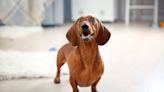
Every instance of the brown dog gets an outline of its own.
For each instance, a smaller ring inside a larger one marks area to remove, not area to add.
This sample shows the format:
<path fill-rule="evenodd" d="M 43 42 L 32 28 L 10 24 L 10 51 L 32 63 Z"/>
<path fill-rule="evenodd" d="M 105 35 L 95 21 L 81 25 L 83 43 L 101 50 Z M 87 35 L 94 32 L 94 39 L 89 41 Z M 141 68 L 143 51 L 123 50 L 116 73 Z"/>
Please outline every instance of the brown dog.
<path fill-rule="evenodd" d="M 70 83 L 73 89 L 73 92 L 78 92 L 77 84 L 78 85 L 83 87 L 86 86 L 91 86 L 92 92 L 97 92 L 96 87 L 96 86 L 100 79 L 103 73 L 104 69 L 103 63 L 98 49 L 98 45 L 104 45 L 109 39 L 111 34 L 110 33 L 107 28 L 103 25 L 102 24 L 99 20 L 94 17 L 90 16 L 86 16 L 78 19 L 69 30 L 66 35 L 66 36 L 70 43 L 68 43 L 61 48 L 60 49 L 57 56 L 57 72 L 56 77 L 54 81 L 56 83 L 60 83 L 60 69 L 62 65 L 66 62 L 68 63 L 68 65 L 70 73 Z"/>

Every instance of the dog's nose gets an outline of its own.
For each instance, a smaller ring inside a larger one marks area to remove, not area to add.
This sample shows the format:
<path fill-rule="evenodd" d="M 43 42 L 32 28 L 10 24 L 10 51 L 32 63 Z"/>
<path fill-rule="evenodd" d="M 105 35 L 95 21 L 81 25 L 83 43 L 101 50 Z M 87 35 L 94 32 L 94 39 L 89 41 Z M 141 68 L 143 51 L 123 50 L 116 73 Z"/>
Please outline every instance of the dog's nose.
<path fill-rule="evenodd" d="M 90 27 L 86 24 L 83 24 L 81 27 L 84 31 L 88 29 Z"/>

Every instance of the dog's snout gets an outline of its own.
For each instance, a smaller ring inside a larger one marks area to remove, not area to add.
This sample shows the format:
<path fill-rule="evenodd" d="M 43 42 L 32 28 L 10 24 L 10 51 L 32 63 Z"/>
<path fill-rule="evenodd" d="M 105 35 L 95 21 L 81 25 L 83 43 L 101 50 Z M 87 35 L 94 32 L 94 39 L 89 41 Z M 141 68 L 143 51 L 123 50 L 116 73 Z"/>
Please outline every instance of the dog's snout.
<path fill-rule="evenodd" d="M 84 24 L 80 27 L 84 30 L 86 30 L 90 27 L 86 24 Z"/>
<path fill-rule="evenodd" d="M 88 31 L 89 27 L 87 24 L 83 24 L 81 27 L 83 31 L 82 32 L 84 36 L 85 36 L 89 35 L 90 31 L 89 30 Z"/>

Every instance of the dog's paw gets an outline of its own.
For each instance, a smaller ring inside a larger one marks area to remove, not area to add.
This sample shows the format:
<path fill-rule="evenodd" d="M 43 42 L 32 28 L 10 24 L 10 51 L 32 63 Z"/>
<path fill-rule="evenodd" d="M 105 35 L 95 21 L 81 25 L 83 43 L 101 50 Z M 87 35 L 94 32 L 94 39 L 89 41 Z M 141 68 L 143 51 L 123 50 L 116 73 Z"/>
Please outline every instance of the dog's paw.
<path fill-rule="evenodd" d="M 59 78 L 55 78 L 54 82 L 55 84 L 59 84 L 60 83 L 60 79 Z"/>

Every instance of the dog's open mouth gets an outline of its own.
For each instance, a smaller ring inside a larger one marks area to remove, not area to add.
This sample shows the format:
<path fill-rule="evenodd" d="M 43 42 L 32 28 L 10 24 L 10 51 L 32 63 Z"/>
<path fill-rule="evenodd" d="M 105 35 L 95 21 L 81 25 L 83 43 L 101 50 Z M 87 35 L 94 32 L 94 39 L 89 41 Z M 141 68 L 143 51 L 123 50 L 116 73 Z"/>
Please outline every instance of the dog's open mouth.
<path fill-rule="evenodd" d="M 83 33 L 80 35 L 83 40 L 86 41 L 91 41 L 89 40 L 93 39 L 94 33 L 92 34 L 87 33 Z"/>

